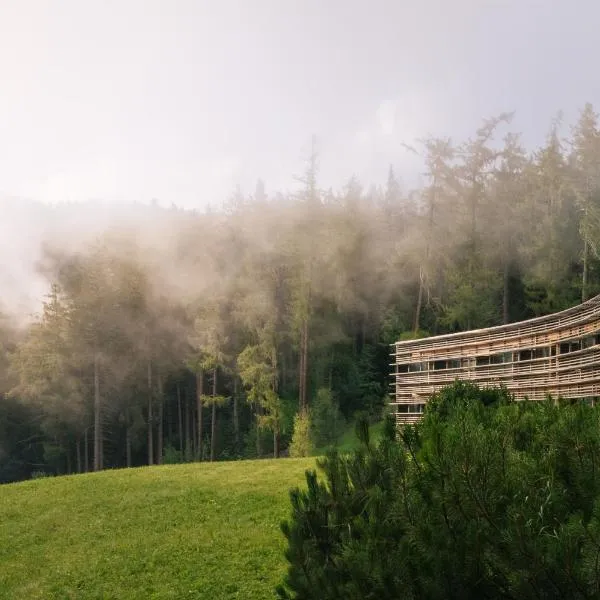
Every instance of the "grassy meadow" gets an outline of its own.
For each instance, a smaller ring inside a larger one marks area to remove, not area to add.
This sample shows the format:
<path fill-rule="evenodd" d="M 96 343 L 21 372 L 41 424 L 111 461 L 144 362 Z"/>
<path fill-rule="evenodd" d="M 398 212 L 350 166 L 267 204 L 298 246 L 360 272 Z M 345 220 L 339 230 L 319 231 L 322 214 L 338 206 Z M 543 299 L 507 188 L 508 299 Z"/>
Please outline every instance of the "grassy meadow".
<path fill-rule="evenodd" d="M 0 598 L 20 600 L 51 599 L 219 599 L 223 598 L 266 599 L 274 597 L 273 587 L 279 583 L 286 569 L 283 553 L 285 542 L 278 525 L 289 513 L 289 488 L 304 484 L 304 471 L 314 466 L 314 459 L 281 459 L 180 465 L 132 469 L 36 480 L 0 486 Z"/>

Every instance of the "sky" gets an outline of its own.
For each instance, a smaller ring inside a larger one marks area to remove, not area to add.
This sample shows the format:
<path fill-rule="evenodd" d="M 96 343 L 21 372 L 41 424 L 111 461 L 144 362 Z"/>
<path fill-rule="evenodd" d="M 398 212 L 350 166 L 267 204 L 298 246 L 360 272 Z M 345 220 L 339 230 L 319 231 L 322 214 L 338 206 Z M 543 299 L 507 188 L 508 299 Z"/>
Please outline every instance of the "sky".
<path fill-rule="evenodd" d="M 422 167 L 418 159 L 402 147 L 427 134 L 463 139 L 473 133 L 482 120 L 505 111 L 516 111 L 512 129 L 521 133 L 528 148 L 542 142 L 556 112 L 563 109 L 566 121 L 573 122 L 586 101 L 600 109 L 600 81 L 595 66 L 600 4 L 594 0 L 363 0 L 161 0 L 0 0 L 0 195 L 52 202 L 98 199 L 110 202 L 158 202 L 192 208 L 220 204 L 237 186 L 251 194 L 258 178 L 265 180 L 267 192 L 293 190 L 310 147 L 311 135 L 317 135 L 321 187 L 338 189 L 354 174 L 364 185 L 384 183 L 390 163 L 405 182 L 417 184 Z"/>

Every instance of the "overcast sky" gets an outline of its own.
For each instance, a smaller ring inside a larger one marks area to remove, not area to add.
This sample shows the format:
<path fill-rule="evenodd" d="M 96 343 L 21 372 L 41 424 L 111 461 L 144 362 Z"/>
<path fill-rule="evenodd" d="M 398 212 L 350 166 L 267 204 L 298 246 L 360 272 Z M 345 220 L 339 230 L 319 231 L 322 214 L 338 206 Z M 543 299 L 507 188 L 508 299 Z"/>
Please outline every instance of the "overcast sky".
<path fill-rule="evenodd" d="M 506 110 L 517 110 L 513 128 L 523 133 L 528 146 L 540 142 L 559 108 L 571 122 L 587 100 L 600 109 L 600 78 L 597 67 L 600 3 L 593 0 L 389 0 L 211 0 L 0 0 L 0 194 L 50 201 L 89 199 L 172 202 L 189 207 L 220 203 L 239 184 L 250 193 L 258 176 L 266 181 L 267 191 L 294 188 L 293 175 L 299 173 L 313 133 L 318 137 L 321 156 L 321 186 L 338 188 L 354 173 L 366 184 L 384 182 L 390 162 L 409 182 L 420 169 L 400 144 L 429 133 L 461 138 L 473 132 L 482 119 Z"/>

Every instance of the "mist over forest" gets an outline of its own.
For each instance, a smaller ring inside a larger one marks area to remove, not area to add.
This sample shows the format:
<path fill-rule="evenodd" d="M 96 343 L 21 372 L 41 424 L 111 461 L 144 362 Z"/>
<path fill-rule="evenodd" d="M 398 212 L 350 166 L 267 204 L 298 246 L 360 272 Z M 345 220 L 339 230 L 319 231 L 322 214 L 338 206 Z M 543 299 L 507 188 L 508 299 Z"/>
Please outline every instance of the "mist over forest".
<path fill-rule="evenodd" d="M 252 194 L 237 190 L 223 203 L 199 212 L 160 204 L 104 205 L 100 202 L 45 204 L 6 198 L 2 201 L 0 287 L 3 310 L 0 329 L 0 482 L 26 478 L 37 472 L 66 473 L 155 463 L 287 455 L 295 432 L 306 417 L 313 447 L 334 442 L 342 427 L 360 411 L 376 422 L 386 410 L 389 379 L 389 344 L 399 339 L 484 327 L 550 313 L 576 304 L 600 292 L 600 131 L 594 107 L 586 103 L 575 123 L 549 122 L 545 143 L 538 148 L 525 148 L 507 113 L 488 119 L 466 139 L 426 138 L 410 144 L 424 165 L 423 188 L 407 189 L 391 165 L 386 185 L 376 187 L 351 176 L 341 189 L 322 189 L 319 182 L 319 154 L 314 141 L 292 194 L 279 192 L 258 178 Z"/>

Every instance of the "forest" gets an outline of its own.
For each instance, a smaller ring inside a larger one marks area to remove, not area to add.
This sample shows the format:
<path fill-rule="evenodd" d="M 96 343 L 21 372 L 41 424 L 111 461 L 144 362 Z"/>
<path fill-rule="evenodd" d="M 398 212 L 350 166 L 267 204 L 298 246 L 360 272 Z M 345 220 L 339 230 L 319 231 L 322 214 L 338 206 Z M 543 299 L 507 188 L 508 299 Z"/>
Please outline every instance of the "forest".
<path fill-rule="evenodd" d="M 322 189 L 319 182 L 319 158 L 314 143 L 293 193 L 270 193 L 260 179 L 250 196 L 237 189 L 222 207 L 196 211 L 137 204 L 97 234 L 85 236 L 74 227 L 70 235 L 46 240 L 35 269 L 48 285 L 37 315 L 25 319 L 5 310 L 0 318 L 0 483 L 46 475 L 175 462 L 297 455 L 334 443 L 340 431 L 360 413 L 374 423 L 384 417 L 389 391 L 389 345 L 396 340 L 495 325 L 553 312 L 578 303 L 600 292 L 600 130 L 594 107 L 585 104 L 574 124 L 555 118 L 541 147 L 527 150 L 511 127 L 511 113 L 488 119 L 467 140 L 428 137 L 409 146 L 425 164 L 421 189 L 405 189 L 391 165 L 386 185 L 365 187 L 353 176 L 341 190 Z M 83 209 L 66 204 L 39 207 L 40 213 L 59 220 Z"/>

